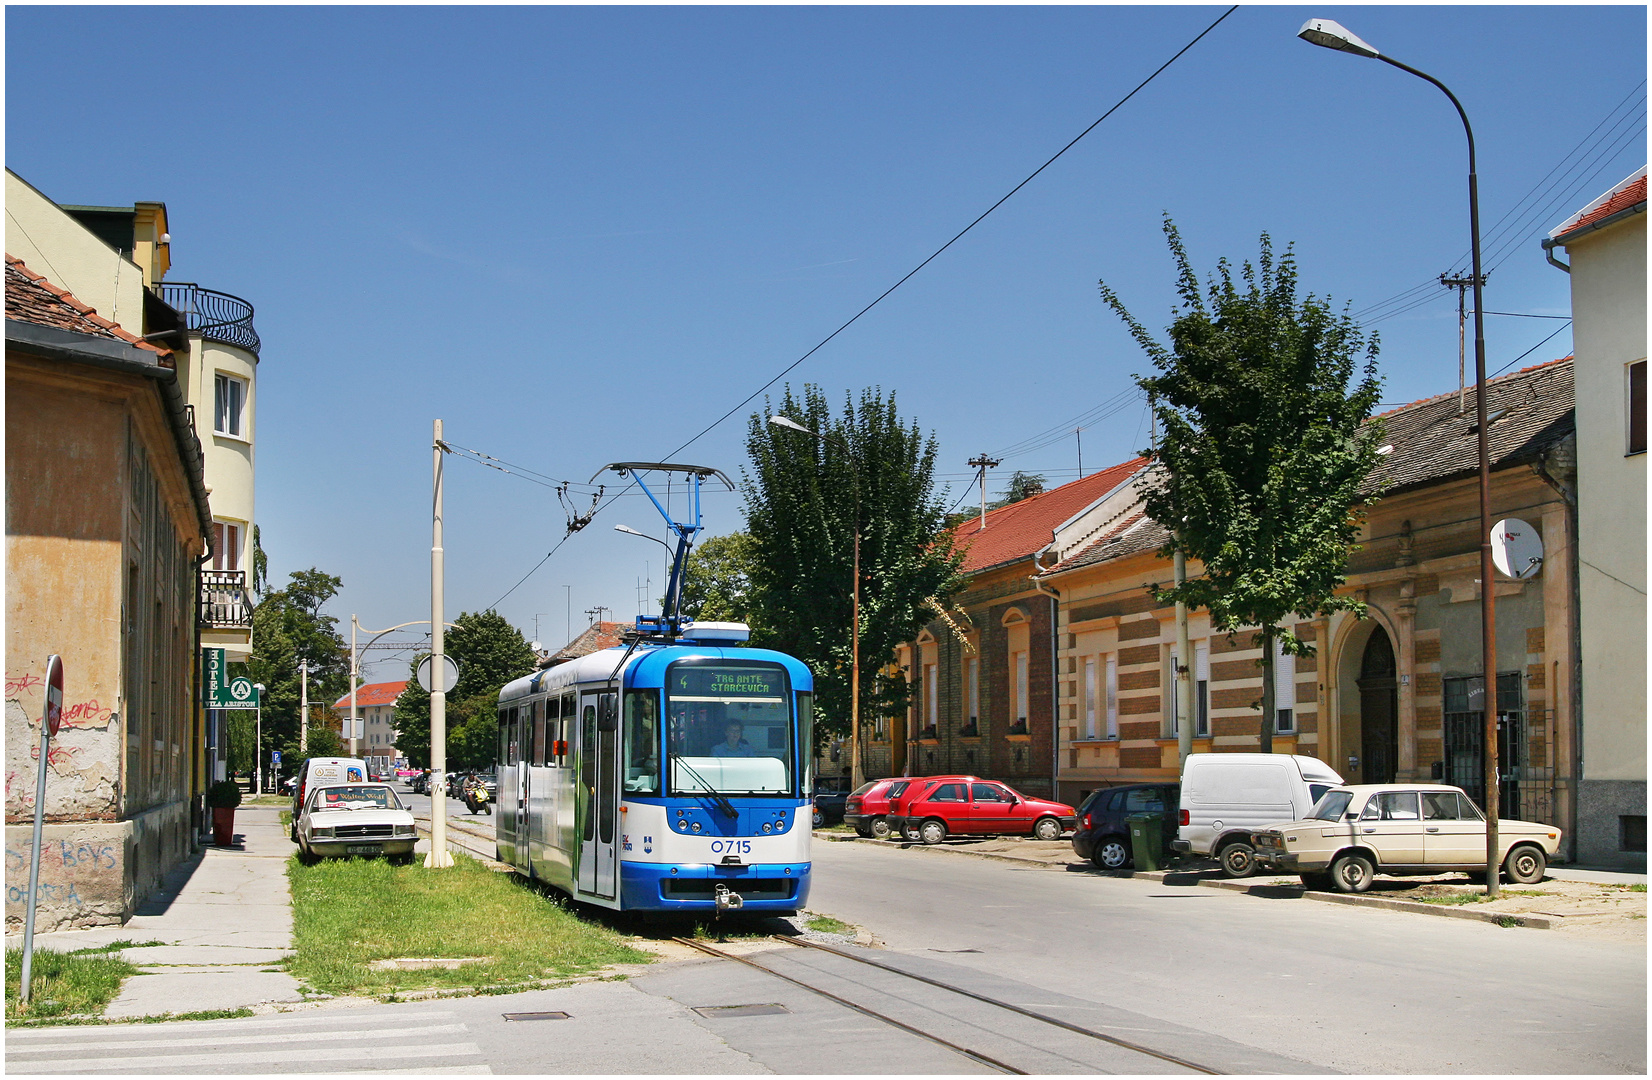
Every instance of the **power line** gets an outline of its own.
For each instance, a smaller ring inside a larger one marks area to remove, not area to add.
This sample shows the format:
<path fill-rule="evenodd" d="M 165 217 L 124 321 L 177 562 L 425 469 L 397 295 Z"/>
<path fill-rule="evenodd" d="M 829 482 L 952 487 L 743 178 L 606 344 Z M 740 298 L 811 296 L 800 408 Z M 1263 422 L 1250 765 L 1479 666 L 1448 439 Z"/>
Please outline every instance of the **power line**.
<path fill-rule="evenodd" d="M 1237 4 L 1227 10 L 1137 85 L 1096 120 L 963 229 L 877 297 L 815 345 L 718 418 L 666 455 L 667 460 L 693 444 L 743 408 L 774 384 L 812 356 L 927 266 L 1029 183 L 1155 79 L 1235 11 Z M 518 588 L 566 541 L 566 535 L 535 567 L 495 602 L 494 607 Z M 630 490 L 629 485 L 592 510 L 593 515 Z"/>
<path fill-rule="evenodd" d="M 1507 370 L 1567 329 L 1570 324 L 1570 319 L 1567 326 L 1562 326 L 1545 338 L 1493 373 L 1488 378 L 1493 377 Z"/>

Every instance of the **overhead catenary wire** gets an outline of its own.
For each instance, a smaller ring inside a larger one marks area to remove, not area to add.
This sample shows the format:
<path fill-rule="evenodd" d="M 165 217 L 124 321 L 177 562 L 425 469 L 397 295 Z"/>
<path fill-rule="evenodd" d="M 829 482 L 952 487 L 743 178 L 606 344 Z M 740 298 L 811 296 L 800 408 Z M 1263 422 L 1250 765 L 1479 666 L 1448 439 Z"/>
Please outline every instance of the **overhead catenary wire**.
<path fill-rule="evenodd" d="M 747 406 L 760 395 L 823 348 L 961 239 L 1153 81 L 1239 8 L 1236 4 L 1231 6 L 1126 94 L 1104 113 L 1008 192 L 906 274 L 812 347 L 735 405 L 667 454 L 664 459 L 670 460 Z M 495 602 L 495 607 L 524 583 L 566 541 L 566 535 L 535 567 Z M 630 489 L 632 484 L 610 496 L 592 511 L 593 516 Z"/>

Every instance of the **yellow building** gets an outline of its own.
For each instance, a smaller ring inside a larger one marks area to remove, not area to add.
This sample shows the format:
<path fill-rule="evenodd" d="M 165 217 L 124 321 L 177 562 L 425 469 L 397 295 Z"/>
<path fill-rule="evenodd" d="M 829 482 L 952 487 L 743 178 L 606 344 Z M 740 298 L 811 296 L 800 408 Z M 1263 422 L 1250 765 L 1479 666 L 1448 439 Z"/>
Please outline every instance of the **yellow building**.
<path fill-rule="evenodd" d="M 46 658 L 59 653 L 65 665 L 65 720 L 49 754 L 37 924 L 43 929 L 122 921 L 190 851 L 200 824 L 198 796 L 203 745 L 193 698 L 196 564 L 206 547 L 211 522 L 199 451 L 169 353 L 116 326 L 14 257 L 8 255 L 6 289 L 6 603 L 7 925 L 18 926 L 25 915 Z"/>
<path fill-rule="evenodd" d="M 1474 400 L 1451 392 L 1383 415 L 1387 446 L 1381 468 L 1388 492 L 1368 513 L 1344 588 L 1368 604 L 1368 617 L 1300 618 L 1293 630 L 1316 647 L 1312 658 L 1276 657 L 1277 731 L 1270 748 L 1260 746 L 1260 653 L 1250 634 L 1213 634 L 1203 611 L 1190 614 L 1191 658 L 1177 658 L 1174 610 L 1156 605 L 1146 586 L 1173 580 L 1171 562 L 1158 554 L 1169 535 L 1137 508 L 1077 550 L 1058 535 L 1039 582 L 1060 595 L 1057 668 L 1059 797 L 1069 803 L 1100 787 L 1179 776 L 1178 724 L 1192 722 L 1195 752 L 1268 750 L 1317 756 L 1357 784 L 1442 778 L 1482 800 L 1477 489 Z M 1568 825 L 1574 810 L 1571 772 L 1577 740 L 1571 698 L 1575 642 L 1570 571 L 1573 440 L 1571 362 L 1566 359 L 1491 381 L 1493 514 L 1524 520 L 1540 533 L 1548 556 L 1535 578 L 1497 581 L 1499 701 L 1504 815 Z M 1192 717 L 1175 716 L 1172 665 L 1189 665 L 1195 691 Z"/>

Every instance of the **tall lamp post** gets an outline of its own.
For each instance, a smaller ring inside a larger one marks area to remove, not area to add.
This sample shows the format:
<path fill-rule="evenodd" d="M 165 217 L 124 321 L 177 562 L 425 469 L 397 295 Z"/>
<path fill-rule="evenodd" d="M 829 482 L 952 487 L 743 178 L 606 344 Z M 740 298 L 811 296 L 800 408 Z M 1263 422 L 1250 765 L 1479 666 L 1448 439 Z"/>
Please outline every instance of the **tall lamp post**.
<path fill-rule="evenodd" d="M 1488 896 L 1499 896 L 1498 823 L 1498 737 L 1494 576 L 1491 541 L 1490 465 L 1482 291 L 1483 281 L 1474 137 L 1466 112 L 1454 94 L 1436 78 L 1382 54 L 1336 22 L 1325 19 L 1309 19 L 1299 31 L 1298 36 L 1315 45 L 1381 61 L 1433 84 L 1449 98 L 1463 122 L 1468 146 L 1468 186 L 1471 238 L 1477 404 L 1477 437 L 1480 514 L 1480 569 L 1483 666 L 1484 750 L 1484 799 L 1486 818 L 1486 887 Z"/>
<path fill-rule="evenodd" d="M 859 555 L 861 524 L 860 489 L 859 471 L 852 451 L 847 442 L 836 436 L 816 432 L 784 416 L 774 415 L 768 420 L 772 425 L 803 433 L 820 440 L 834 442 L 844 449 L 852 477 L 855 503 L 853 545 L 851 714 L 851 790 L 858 790 L 864 781 L 859 739 L 860 687 L 859 613 L 860 601 L 860 564 Z"/>

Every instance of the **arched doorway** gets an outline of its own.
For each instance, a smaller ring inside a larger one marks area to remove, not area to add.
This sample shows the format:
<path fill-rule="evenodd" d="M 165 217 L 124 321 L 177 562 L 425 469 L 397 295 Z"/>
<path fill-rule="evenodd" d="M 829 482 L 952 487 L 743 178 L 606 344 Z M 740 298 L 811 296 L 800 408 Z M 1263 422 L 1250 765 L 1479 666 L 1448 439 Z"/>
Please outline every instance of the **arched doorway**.
<path fill-rule="evenodd" d="M 1398 711 L 1396 665 L 1392 643 L 1385 629 L 1379 624 L 1373 628 L 1363 652 L 1359 678 L 1361 733 L 1360 770 L 1363 783 L 1394 783 L 1397 758 Z"/>

